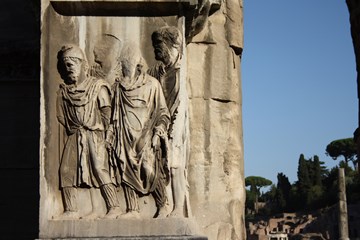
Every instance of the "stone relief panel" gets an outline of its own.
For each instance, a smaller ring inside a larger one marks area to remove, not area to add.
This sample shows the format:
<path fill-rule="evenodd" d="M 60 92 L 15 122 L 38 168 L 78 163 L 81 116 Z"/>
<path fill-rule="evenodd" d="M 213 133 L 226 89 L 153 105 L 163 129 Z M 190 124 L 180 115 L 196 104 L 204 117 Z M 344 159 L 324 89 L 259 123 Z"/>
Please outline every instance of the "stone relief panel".
<path fill-rule="evenodd" d="M 119 78 L 121 73 L 121 70 L 118 59 L 119 59 L 122 45 L 122 41 L 114 35 L 108 34 L 103 34 L 98 37 L 93 49 L 94 63 L 91 67 L 90 74 L 98 78 L 101 78 L 107 81 L 110 85 L 114 84 L 115 80 Z"/>
<path fill-rule="evenodd" d="M 164 92 L 166 103 L 169 110 L 171 119 L 170 124 L 168 137 L 169 141 L 169 162 L 171 173 L 171 180 L 174 208 L 170 215 L 174 217 L 188 217 L 192 214 L 189 202 L 187 176 L 187 165 L 189 157 L 189 139 L 190 135 L 189 128 L 188 101 L 188 94 L 187 96 L 185 81 L 181 81 L 180 77 L 181 61 L 183 53 L 183 38 L 181 32 L 175 27 L 168 27 L 166 26 L 158 29 L 152 33 L 152 44 L 154 48 L 155 58 L 159 62 L 149 69 L 149 74 L 159 80 Z"/>
<path fill-rule="evenodd" d="M 62 152 L 59 174 L 60 189 L 62 196 L 64 211 L 60 218 L 65 219 L 74 219 L 78 218 L 77 194 L 76 189 L 80 187 L 87 188 L 95 187 L 100 188 L 101 192 L 106 204 L 107 210 L 106 218 L 116 217 L 118 211 L 120 214 L 119 202 L 116 193 L 115 186 L 111 180 L 109 159 L 105 147 L 105 132 L 110 124 L 111 104 L 111 87 L 105 80 L 90 76 L 88 63 L 84 53 L 77 45 L 65 45 L 59 51 L 57 57 L 58 62 L 57 65 L 58 71 L 63 81 L 57 94 L 57 118 L 60 124 L 64 127 L 66 134 L 66 142 Z"/>
<path fill-rule="evenodd" d="M 47 54 L 43 54 L 43 89 L 46 123 L 44 159 L 42 163 L 47 198 L 43 204 L 44 220 L 107 219 L 125 218 L 186 217 L 191 214 L 189 200 L 186 167 L 187 163 L 189 138 L 185 71 L 180 68 L 185 59 L 184 54 L 183 19 L 176 17 L 99 17 L 65 16 L 58 13 L 50 4 L 44 14 L 51 24 L 43 24 L 43 30 L 47 35 L 42 44 Z"/>
<path fill-rule="evenodd" d="M 167 217 L 167 198 L 166 187 L 169 181 L 169 176 L 167 152 L 167 134 L 170 121 L 170 117 L 162 89 L 159 81 L 150 76 L 146 71 L 146 64 L 137 46 L 133 44 L 127 43 L 123 48 L 120 55 L 121 77 L 117 79 L 114 85 L 113 104 L 112 108 L 111 125 L 107 133 L 107 140 L 109 152 L 112 157 L 113 165 L 119 168 L 120 176 L 126 202 L 126 213 L 120 216 L 124 218 L 140 218 L 139 196 L 151 194 L 156 204 L 157 211 L 154 217 Z"/>
<path fill-rule="evenodd" d="M 216 1 L 140 1 L 136 2 L 99 0 L 89 1 L 53 1 L 43 0 L 42 4 L 41 115 L 42 120 L 40 174 L 40 238 L 139 236 L 188 235 L 206 234 L 210 239 L 244 239 L 244 221 L 243 223 L 244 197 L 241 113 L 240 56 L 242 48 L 242 32 L 234 29 L 243 20 L 232 21 L 239 12 L 241 16 L 242 0 Z"/>

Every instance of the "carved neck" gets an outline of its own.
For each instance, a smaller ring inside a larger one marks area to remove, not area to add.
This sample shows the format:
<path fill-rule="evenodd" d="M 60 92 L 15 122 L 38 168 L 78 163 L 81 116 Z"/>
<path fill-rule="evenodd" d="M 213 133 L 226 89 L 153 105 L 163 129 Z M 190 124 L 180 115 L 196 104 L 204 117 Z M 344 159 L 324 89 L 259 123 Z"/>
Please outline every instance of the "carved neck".
<path fill-rule="evenodd" d="M 165 69 L 166 69 L 170 68 L 174 66 L 179 62 L 181 58 L 180 53 L 177 50 L 173 51 L 170 55 L 169 61 L 165 62 L 164 61 Z"/>

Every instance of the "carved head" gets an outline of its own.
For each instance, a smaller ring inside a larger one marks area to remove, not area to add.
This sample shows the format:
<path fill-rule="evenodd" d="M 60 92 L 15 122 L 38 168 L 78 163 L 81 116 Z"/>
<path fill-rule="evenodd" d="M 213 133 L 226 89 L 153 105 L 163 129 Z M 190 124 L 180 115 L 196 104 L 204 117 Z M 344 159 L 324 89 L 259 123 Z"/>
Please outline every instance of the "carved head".
<path fill-rule="evenodd" d="M 99 66 L 96 69 L 101 72 L 97 72 L 101 76 L 106 78 L 107 75 L 117 67 L 117 59 L 119 58 L 121 47 L 121 40 L 116 37 L 110 34 L 103 34 L 99 39 L 95 45 L 93 50 L 94 58 L 95 63 Z"/>
<path fill-rule="evenodd" d="M 58 62 L 57 63 L 57 68 L 60 75 L 66 84 L 74 84 L 82 82 L 87 76 L 88 70 L 88 64 L 84 52 L 78 46 L 69 44 L 71 45 L 64 45 L 59 51 L 57 55 Z"/>
<path fill-rule="evenodd" d="M 182 51 L 182 36 L 180 32 L 176 27 L 170 26 L 166 26 L 157 30 L 152 33 L 152 44 L 154 48 L 155 58 L 156 60 L 161 61 L 166 65 L 169 65 L 175 62 L 181 53 Z"/>
<path fill-rule="evenodd" d="M 130 42 L 126 42 L 128 43 L 125 43 L 122 49 L 119 60 L 121 67 L 121 73 L 122 75 L 120 81 L 123 86 L 132 86 L 136 81 L 141 74 L 146 72 L 147 67 L 145 61 L 142 56 L 140 49 L 136 44 Z"/>

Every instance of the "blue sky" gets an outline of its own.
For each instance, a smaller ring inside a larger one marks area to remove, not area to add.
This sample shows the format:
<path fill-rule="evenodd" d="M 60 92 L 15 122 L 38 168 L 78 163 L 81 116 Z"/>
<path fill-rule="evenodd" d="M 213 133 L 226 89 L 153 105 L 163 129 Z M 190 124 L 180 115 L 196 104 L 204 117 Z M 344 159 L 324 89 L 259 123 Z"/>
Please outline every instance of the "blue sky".
<path fill-rule="evenodd" d="M 245 176 L 261 176 L 271 180 L 276 184 L 277 173 L 282 172 L 289 177 L 291 183 L 297 180 L 297 165 L 301 152 L 308 158 L 318 155 L 329 169 L 339 162 L 325 155 L 326 145 L 335 139 L 351 137 L 357 126 L 358 107 L 357 102 L 355 58 L 350 32 L 349 15 L 345 0 L 303 0 L 299 1 L 285 0 L 244 0 L 244 50 L 242 58 L 243 125 L 244 131 Z"/>

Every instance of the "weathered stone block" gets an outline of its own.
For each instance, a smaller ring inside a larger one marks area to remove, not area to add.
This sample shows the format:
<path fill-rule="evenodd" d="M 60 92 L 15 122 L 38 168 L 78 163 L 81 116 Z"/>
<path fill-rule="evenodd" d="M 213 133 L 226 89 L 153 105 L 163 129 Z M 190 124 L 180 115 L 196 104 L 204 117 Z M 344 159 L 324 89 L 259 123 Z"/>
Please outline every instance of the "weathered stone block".
<path fill-rule="evenodd" d="M 172 1 L 42 1 L 41 78 L 40 219 L 40 239 L 71 238 L 152 239 L 245 239 L 244 222 L 245 189 L 244 185 L 241 110 L 240 64 L 239 51 L 242 47 L 241 31 L 229 32 L 229 18 L 234 16 L 232 9 L 218 2 Z M 243 6 L 240 0 L 235 6 Z"/>

